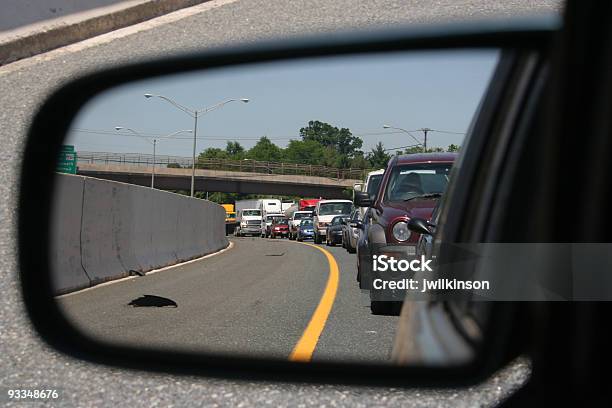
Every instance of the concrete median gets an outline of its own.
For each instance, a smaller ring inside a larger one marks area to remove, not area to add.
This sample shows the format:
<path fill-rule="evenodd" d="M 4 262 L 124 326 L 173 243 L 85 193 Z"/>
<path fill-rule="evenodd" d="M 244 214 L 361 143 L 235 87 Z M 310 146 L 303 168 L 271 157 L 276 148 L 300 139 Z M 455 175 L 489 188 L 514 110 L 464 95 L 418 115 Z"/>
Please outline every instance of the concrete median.
<path fill-rule="evenodd" d="M 131 271 L 145 272 L 210 254 L 227 247 L 228 242 L 225 236 L 225 212 L 222 207 L 214 203 L 144 187 L 86 177 L 60 174 L 58 178 L 52 223 L 52 240 L 51 257 L 55 293 L 61 294 L 131 275 Z"/>

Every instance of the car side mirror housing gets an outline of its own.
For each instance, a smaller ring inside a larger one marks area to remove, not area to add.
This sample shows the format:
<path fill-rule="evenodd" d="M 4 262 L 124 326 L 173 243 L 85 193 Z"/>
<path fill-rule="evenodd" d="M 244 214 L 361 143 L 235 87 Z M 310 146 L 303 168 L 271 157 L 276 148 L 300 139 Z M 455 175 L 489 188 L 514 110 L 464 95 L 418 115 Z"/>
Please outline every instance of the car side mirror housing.
<path fill-rule="evenodd" d="M 353 221 L 349 223 L 349 226 L 353 228 L 357 228 L 363 230 L 363 228 L 364 226 L 362 221 Z"/>
<path fill-rule="evenodd" d="M 93 73 L 63 85 L 47 99 L 36 115 L 30 128 L 22 165 L 18 209 L 19 260 L 21 289 L 28 313 L 34 327 L 49 345 L 69 355 L 92 362 L 128 368 L 229 378 L 306 382 L 380 385 L 441 386 L 461 385 L 483 380 L 501 367 L 509 352 L 499 340 L 502 330 L 511 327 L 497 309 L 491 312 L 492 317 L 483 330 L 482 341 L 464 346 L 461 332 L 453 338 L 454 344 L 462 344 L 446 353 L 446 347 L 435 348 L 444 352 L 430 364 L 429 355 L 417 356 L 414 362 L 398 355 L 390 365 L 387 359 L 371 363 L 338 361 L 316 358 L 311 362 L 319 334 L 326 330 L 342 330 L 342 326 L 325 325 L 327 316 L 332 309 L 338 268 L 333 256 L 315 246 L 291 246 L 296 250 L 312 250 L 329 273 L 329 287 L 315 310 L 310 303 L 306 306 L 325 317 L 308 319 L 308 312 L 303 313 L 307 330 L 301 340 L 298 332 L 289 334 L 297 340 L 294 347 L 271 352 L 269 358 L 258 350 L 253 355 L 228 349 L 219 351 L 204 342 L 195 349 L 190 343 L 174 349 L 132 341 L 130 330 L 118 330 L 113 334 L 102 331 L 93 335 L 79 327 L 78 322 L 91 324 L 95 319 L 82 318 L 83 307 L 65 307 L 70 301 L 74 306 L 76 297 L 59 297 L 58 285 L 68 282 L 62 291 L 88 289 L 80 294 L 88 296 L 97 293 L 90 286 L 113 292 L 124 282 L 135 285 L 150 282 L 139 270 L 126 268 L 118 250 L 127 252 L 132 263 L 145 259 L 150 265 L 146 268 L 159 268 L 159 261 L 151 255 L 139 258 L 129 245 L 138 245 L 138 249 L 151 250 L 137 229 L 129 229 L 138 233 L 126 236 L 105 233 L 112 230 L 109 217 L 102 219 L 84 217 L 82 210 L 101 218 L 105 213 L 98 211 L 104 203 L 109 214 L 115 214 L 115 208 L 133 211 L 131 197 L 138 196 L 139 203 L 152 205 L 158 216 L 138 213 L 138 220 L 127 212 L 118 221 L 139 221 L 139 228 L 158 227 L 174 232 L 180 224 L 181 240 L 147 229 L 156 240 L 161 235 L 158 245 L 182 245 L 180 255 L 175 251 L 162 252 L 175 261 L 194 260 L 205 262 L 215 253 L 214 263 L 225 257 L 238 256 L 239 244 L 232 250 L 225 234 L 225 210 L 210 201 L 163 192 L 162 187 L 172 191 L 214 191 L 213 180 L 204 169 L 188 169 L 174 168 L 162 175 L 160 166 L 150 166 L 151 174 L 144 165 L 137 181 L 127 170 L 122 177 L 141 184 L 136 186 L 121 183 L 123 206 L 109 206 L 115 201 L 101 201 L 97 197 L 110 197 L 111 193 L 102 195 L 96 191 L 113 192 L 115 179 L 100 181 L 94 176 L 105 171 L 97 167 L 86 168 L 85 157 L 81 157 L 77 174 L 57 174 L 59 164 L 64 169 L 68 159 L 58 162 L 58 156 L 68 157 L 69 135 L 79 133 L 73 122 L 85 104 L 103 92 L 116 92 L 117 97 L 133 97 L 132 90 L 140 102 L 139 109 L 157 109 L 153 103 L 170 103 L 160 95 L 149 94 L 156 90 L 142 85 L 142 81 L 153 79 L 158 86 L 161 78 L 187 73 L 187 77 L 213 81 L 222 68 L 240 68 L 249 69 L 251 64 L 270 66 L 275 62 L 299 62 L 299 72 L 312 72 L 303 69 L 308 58 L 318 59 L 312 67 L 317 67 L 322 60 L 333 62 L 331 57 L 348 57 L 357 56 L 359 60 L 368 55 L 383 59 L 385 51 L 391 53 L 395 59 L 399 52 L 451 49 L 454 58 L 460 47 L 470 50 L 509 47 L 510 53 L 501 52 L 502 69 L 509 70 L 527 45 L 526 55 L 531 55 L 534 48 L 542 47 L 546 51 L 554 28 L 527 28 L 520 26 L 513 30 L 496 31 L 485 25 L 482 29 L 471 32 L 462 27 L 454 28 L 441 27 L 440 31 L 394 31 L 389 33 L 329 36 L 304 41 L 222 49 L 134 64 Z M 321 173 L 318 167 L 292 163 L 287 167 L 281 167 L 282 172 L 295 168 L 300 172 L 279 184 L 277 180 L 294 173 L 272 178 L 260 176 L 244 178 L 227 177 L 226 184 L 243 186 L 248 183 L 256 184 L 265 179 L 269 194 L 315 197 L 325 195 L 343 197 L 353 180 L 360 180 L 364 169 L 335 169 Z M 197 303 L 139 294 L 146 299 L 121 298 L 124 303 L 111 305 L 124 316 L 127 306 L 140 308 L 145 299 L 150 312 L 166 314 L 184 310 Z M 373 207 L 377 197 L 362 191 L 364 183 L 355 183 L 353 203 L 359 207 Z M 231 296 L 220 296 L 231 289 L 227 284 L 242 283 L 240 279 L 225 279 L 226 269 L 218 268 L 225 278 L 214 282 L 226 292 L 212 293 L 224 301 Z M 414 218 L 409 223 L 410 230 L 432 235 L 426 221 Z M 257 261 L 279 259 L 284 253 L 271 250 L 262 245 L 263 252 Z M 80 239 L 82 231 L 117 240 L 101 246 L 97 239 Z M 98 245 L 112 255 L 98 256 L 101 252 L 85 252 L 80 247 L 84 243 Z M 247 162 L 249 169 L 255 169 L 256 161 L 236 161 L 232 163 L 243 173 Z M 102 264 L 87 267 L 99 275 L 88 274 L 82 262 L 84 256 Z M 209 108 L 214 109 L 230 102 L 236 108 L 239 102 L 249 103 L 249 98 L 227 100 Z M 164 336 L 171 333 L 161 325 L 148 333 L 160 333 L 160 341 L 166 341 Z M 215 237 L 202 233 L 204 221 L 215 228 Z M 80 200 L 90 200 L 91 206 L 78 205 L 78 201 L 68 199 L 68 193 Z M 69 205 L 53 207 L 54 198 L 64 198 Z M 348 223 L 353 228 L 365 229 L 365 223 L 359 220 Z M 65 230 L 76 244 L 69 247 L 59 246 L 67 241 Z M 195 253 L 203 247 L 199 241 L 211 246 L 210 253 Z M 240 230 L 248 224 L 243 218 L 243 209 L 239 209 Z M 175 217 L 164 217 L 166 206 L 172 206 Z M 154 276 L 172 279 L 176 274 L 165 272 Z M 128 310 L 144 317 L 156 316 L 150 313 Z M 107 320 L 108 327 L 119 328 L 115 320 Z M 108 124 L 120 124 L 104 116 L 99 116 Z M 413 341 L 408 335 L 400 335 L 399 341 Z M 320 239 L 317 220 L 315 227 L 315 241 Z M 95 313 L 105 309 L 92 307 L 86 312 Z M 259 231 L 259 226 L 245 232 L 250 235 Z M 181 87 L 180 92 L 193 91 L 194 87 Z M 203 335 L 202 340 L 214 340 L 218 337 Z M 201 70 L 210 70 L 215 75 L 202 75 Z M 504 83 L 504 70 L 500 73 L 498 82 Z M 58 177 L 72 179 L 61 185 Z M 187 209 L 191 214 L 206 215 L 197 217 L 184 215 Z M 297 182 L 307 176 L 310 184 Z M 198 241 L 190 238 L 189 233 L 197 234 Z M 116 279 L 113 285 L 98 285 Z M 244 293 L 236 289 L 236 300 Z M 196 315 L 200 317 L 201 308 L 196 307 Z M 343 60 L 340 67 L 351 66 Z M 54 218 L 56 209 L 62 218 Z M 165 201 L 154 199 L 162 194 Z M 185 295 L 198 291 L 184 290 Z M 192 133 L 196 141 L 195 122 Z M 91 178 L 86 187 L 84 177 Z M 77 155 L 70 155 L 76 164 Z M 208 223 L 208 214 L 215 223 Z M 122 137 L 132 137 L 128 131 Z M 104 182 L 104 190 L 97 185 Z M 182 96 L 200 96 L 186 93 Z M 282 300 L 290 296 L 277 296 Z M 83 220 L 91 220 L 86 226 Z M 313 293 L 321 291 L 317 286 Z M 269 328 L 263 327 L 262 334 Z"/>
<path fill-rule="evenodd" d="M 374 201 L 370 195 L 366 192 L 356 192 L 355 195 L 354 200 L 354 204 L 359 207 L 370 207 L 372 206 Z"/>
<path fill-rule="evenodd" d="M 408 225 L 409 230 L 420 234 L 427 235 L 432 235 L 432 231 L 430 230 L 429 225 L 426 220 L 425 220 L 421 218 L 413 218 L 409 220 Z"/>

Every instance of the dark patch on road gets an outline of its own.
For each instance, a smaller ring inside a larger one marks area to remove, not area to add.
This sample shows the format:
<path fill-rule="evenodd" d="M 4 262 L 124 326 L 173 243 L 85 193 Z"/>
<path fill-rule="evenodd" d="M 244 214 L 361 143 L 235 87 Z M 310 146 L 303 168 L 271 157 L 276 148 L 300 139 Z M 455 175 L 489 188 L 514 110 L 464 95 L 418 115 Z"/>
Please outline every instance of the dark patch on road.
<path fill-rule="evenodd" d="M 135 307 L 178 307 L 177 303 L 170 299 L 164 297 L 152 295 L 144 295 L 140 297 L 129 302 L 128 305 Z"/>
<path fill-rule="evenodd" d="M 265 256 L 284 256 L 285 254 L 285 252 L 283 252 L 279 254 L 265 254 Z"/>

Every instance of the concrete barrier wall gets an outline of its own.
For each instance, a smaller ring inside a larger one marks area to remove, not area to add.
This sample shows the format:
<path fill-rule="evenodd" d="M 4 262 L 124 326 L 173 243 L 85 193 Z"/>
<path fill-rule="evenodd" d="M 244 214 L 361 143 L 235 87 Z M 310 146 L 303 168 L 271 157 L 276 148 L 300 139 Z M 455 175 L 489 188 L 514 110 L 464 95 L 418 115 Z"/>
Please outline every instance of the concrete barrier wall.
<path fill-rule="evenodd" d="M 210 202 L 139 186 L 86 177 L 58 174 L 58 185 L 52 220 L 52 241 L 51 256 L 55 290 L 57 294 L 65 293 L 129 275 L 131 271 L 144 272 L 206 255 L 227 247 L 228 243 L 225 234 L 225 212 L 221 206 Z"/>
<path fill-rule="evenodd" d="M 46 20 L 65 16 L 70 14 L 127 1 L 125 0 L 2 0 L 2 13 L 0 13 L 0 31 L 10 30 L 25 25 Z"/>

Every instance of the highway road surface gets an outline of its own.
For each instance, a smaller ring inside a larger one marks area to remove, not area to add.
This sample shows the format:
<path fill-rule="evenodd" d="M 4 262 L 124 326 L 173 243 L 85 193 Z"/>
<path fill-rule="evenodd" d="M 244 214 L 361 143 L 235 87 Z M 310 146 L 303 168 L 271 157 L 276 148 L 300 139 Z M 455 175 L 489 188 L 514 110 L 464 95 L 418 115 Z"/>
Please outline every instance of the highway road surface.
<path fill-rule="evenodd" d="M 389 359 L 398 316 L 374 316 L 369 311 L 369 296 L 358 289 L 355 278 L 355 256 L 340 247 L 317 246 L 284 239 L 232 238 L 232 246 L 219 254 L 146 275 L 99 286 L 59 297 L 59 301 L 76 324 L 90 334 L 106 341 L 117 342 L 135 347 L 149 347 L 286 359 L 295 358 L 294 349 L 309 360 L 385 362 Z M 140 299 L 148 305 L 159 304 L 153 296 L 165 299 L 169 306 L 134 306 L 129 304 Z M 327 303 L 332 309 L 317 311 L 318 305 Z M 318 319 L 323 321 L 323 326 L 315 327 Z"/>

